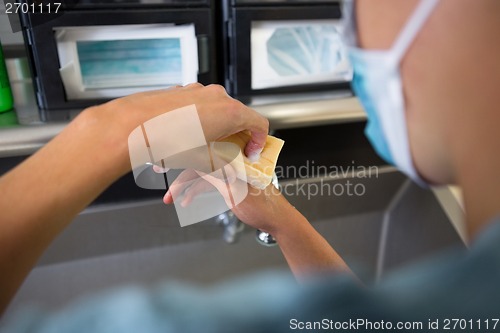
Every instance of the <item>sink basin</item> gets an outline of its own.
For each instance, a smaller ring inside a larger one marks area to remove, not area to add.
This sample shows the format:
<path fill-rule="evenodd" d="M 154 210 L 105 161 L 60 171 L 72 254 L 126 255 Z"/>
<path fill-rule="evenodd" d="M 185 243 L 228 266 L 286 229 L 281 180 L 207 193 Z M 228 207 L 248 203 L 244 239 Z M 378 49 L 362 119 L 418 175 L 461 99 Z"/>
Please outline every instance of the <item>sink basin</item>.
<path fill-rule="evenodd" d="M 93 206 L 81 213 L 70 226 L 48 249 L 22 286 L 8 311 L 13 311 L 31 302 L 46 307 L 59 307 L 79 296 L 127 283 L 153 284 L 166 279 L 173 279 L 204 284 L 265 269 L 286 269 L 286 263 L 278 247 L 264 247 L 256 242 L 254 229 L 247 227 L 235 244 L 227 244 L 222 239 L 222 228 L 211 220 L 184 228 L 180 227 L 173 207 L 163 205 L 159 199 L 138 202 Z M 372 283 L 394 269 L 414 262 L 450 246 L 465 246 L 461 208 L 448 190 L 442 190 L 437 195 L 433 191 L 421 189 L 392 168 L 382 168 L 374 177 L 358 178 L 353 174 L 338 178 L 291 179 L 281 183 L 283 191 L 293 205 L 303 213 L 345 259 L 362 280 Z M 356 191 L 347 194 L 348 181 Z M 323 193 L 312 194 L 322 189 Z"/>

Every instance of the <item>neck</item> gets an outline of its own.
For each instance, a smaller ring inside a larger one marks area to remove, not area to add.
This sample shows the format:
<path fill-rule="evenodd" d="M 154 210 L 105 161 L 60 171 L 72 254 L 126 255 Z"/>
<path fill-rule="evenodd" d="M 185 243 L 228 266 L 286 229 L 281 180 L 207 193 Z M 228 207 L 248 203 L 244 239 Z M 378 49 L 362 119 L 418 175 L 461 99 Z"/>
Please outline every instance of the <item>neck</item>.
<path fill-rule="evenodd" d="M 489 132 L 495 134 L 488 137 L 483 134 L 488 132 L 484 131 L 481 135 L 467 141 L 463 139 L 458 144 L 463 148 L 459 158 L 457 173 L 458 182 L 463 191 L 465 208 L 467 217 L 466 220 L 469 234 L 472 240 L 491 222 L 493 218 L 500 216 L 500 178 L 498 174 L 500 170 L 500 155 L 498 151 L 498 143 L 500 139 L 498 132 Z M 478 147 L 478 143 L 481 143 L 481 147 Z"/>

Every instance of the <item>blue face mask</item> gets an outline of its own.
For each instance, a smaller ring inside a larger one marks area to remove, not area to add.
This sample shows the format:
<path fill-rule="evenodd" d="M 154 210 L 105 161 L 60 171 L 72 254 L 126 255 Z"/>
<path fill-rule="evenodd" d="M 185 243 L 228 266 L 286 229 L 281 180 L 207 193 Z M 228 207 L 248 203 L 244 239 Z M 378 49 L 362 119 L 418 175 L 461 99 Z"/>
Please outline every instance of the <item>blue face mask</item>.
<path fill-rule="evenodd" d="M 345 7 L 346 27 L 344 33 L 349 55 L 354 71 L 352 86 L 367 113 L 368 121 L 365 133 L 378 154 L 389 163 L 394 165 L 419 184 L 426 185 L 415 169 L 410 150 L 406 123 L 404 98 L 399 67 L 402 59 L 409 47 L 438 2 L 438 0 L 422 0 L 390 50 L 364 50 L 357 47 L 354 14 L 352 1 L 346 0 Z"/>

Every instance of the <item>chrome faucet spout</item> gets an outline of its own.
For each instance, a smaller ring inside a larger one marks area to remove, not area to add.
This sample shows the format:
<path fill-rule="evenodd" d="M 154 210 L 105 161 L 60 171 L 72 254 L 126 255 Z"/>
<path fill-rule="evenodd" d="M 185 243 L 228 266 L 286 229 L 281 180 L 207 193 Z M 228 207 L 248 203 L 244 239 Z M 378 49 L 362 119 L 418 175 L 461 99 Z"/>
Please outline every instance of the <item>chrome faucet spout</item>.
<path fill-rule="evenodd" d="M 230 244 L 237 242 L 241 233 L 244 229 L 244 224 L 236 217 L 232 211 L 227 211 L 227 212 L 220 214 L 216 218 L 216 220 L 219 225 L 223 226 L 224 230 L 223 235 L 223 240 Z"/>
<path fill-rule="evenodd" d="M 256 239 L 259 244 L 266 246 L 273 246 L 277 245 L 277 243 L 273 236 L 270 234 L 266 232 L 259 230 L 257 230 L 256 233 Z"/>

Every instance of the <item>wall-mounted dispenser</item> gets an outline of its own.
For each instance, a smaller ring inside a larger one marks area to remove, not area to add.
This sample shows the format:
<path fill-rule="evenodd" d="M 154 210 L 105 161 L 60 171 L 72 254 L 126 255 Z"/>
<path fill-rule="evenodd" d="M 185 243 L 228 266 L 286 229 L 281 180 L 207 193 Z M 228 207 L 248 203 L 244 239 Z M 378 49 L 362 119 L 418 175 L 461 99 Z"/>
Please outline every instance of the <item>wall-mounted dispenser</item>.
<path fill-rule="evenodd" d="M 63 1 L 58 13 L 26 13 L 22 17 L 27 48 L 30 59 L 34 85 L 38 104 L 44 120 L 68 118 L 68 110 L 80 109 L 135 92 L 169 87 L 198 81 L 204 84 L 218 83 L 216 62 L 214 6 L 211 0 L 192 0 L 128 1 L 99 0 L 77 2 Z"/>

